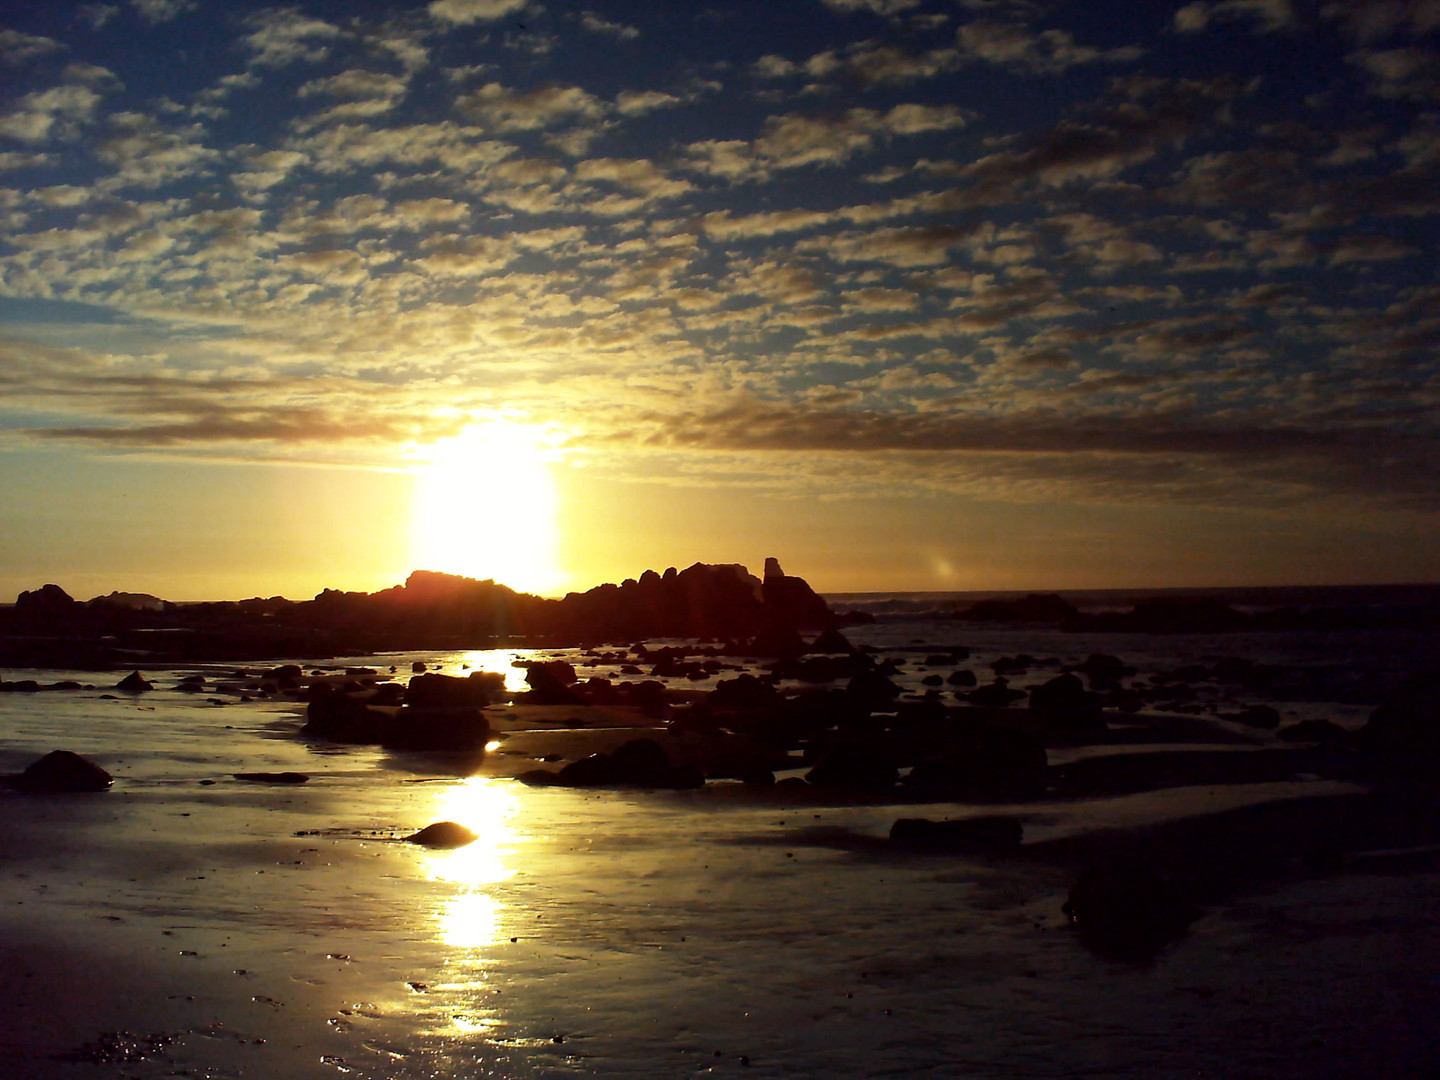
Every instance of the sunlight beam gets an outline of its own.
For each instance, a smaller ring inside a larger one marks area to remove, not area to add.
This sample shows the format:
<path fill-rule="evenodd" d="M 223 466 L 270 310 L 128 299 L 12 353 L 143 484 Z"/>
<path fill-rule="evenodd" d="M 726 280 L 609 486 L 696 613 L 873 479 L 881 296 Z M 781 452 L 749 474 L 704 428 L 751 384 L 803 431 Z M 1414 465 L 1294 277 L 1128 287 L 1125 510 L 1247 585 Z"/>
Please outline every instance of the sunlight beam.
<path fill-rule="evenodd" d="M 524 592 L 549 595 L 564 585 L 565 576 L 558 563 L 557 495 L 550 467 L 554 452 L 542 427 L 501 420 L 474 423 L 457 436 L 437 442 L 424 454 L 425 463 L 416 470 L 415 504 L 412 519 L 412 555 L 415 568 L 493 580 Z"/>

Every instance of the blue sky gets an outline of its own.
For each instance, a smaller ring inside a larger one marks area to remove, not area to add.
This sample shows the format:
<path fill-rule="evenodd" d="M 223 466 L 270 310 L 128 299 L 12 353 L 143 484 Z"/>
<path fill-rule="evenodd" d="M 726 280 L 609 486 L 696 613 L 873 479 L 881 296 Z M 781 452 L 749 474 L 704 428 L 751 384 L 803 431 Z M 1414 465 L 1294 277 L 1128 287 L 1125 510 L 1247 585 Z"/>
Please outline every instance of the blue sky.
<path fill-rule="evenodd" d="M 118 548 L 182 560 L 201 540 L 165 517 L 164 498 L 100 531 L 80 513 L 117 483 L 231 487 L 270 508 L 276 469 L 332 489 L 415 468 L 428 447 L 484 420 L 546 429 L 577 585 L 695 556 L 756 561 L 774 552 L 832 589 L 1435 580 L 1439 309 L 1435 239 L 1440 201 L 1440 4 L 1432 0 L 1215 0 L 1151 4 L 1014 0 L 796 0 L 790 3 L 305 2 L 281 7 L 204 0 L 134 1 L 0 8 L 0 499 L 28 517 L 0 545 L 20 587 L 51 568 L 139 582 L 146 570 Z M 405 563 L 400 539 L 335 555 L 334 518 L 279 545 L 309 567 L 293 586 L 378 585 Z M 234 526 L 230 590 L 275 578 L 279 555 L 245 564 L 247 526 Z M 65 475 L 68 496 L 36 500 L 35 476 Z M 665 506 L 693 524 L 667 532 Z"/>

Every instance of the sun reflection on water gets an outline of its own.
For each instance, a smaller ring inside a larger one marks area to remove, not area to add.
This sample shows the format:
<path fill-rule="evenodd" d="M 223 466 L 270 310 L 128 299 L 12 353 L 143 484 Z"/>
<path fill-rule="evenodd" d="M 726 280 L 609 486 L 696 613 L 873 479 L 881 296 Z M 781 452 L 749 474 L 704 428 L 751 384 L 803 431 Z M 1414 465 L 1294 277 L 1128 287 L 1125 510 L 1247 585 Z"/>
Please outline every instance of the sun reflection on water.
<path fill-rule="evenodd" d="M 459 664 L 462 669 L 498 673 L 505 677 L 505 689 L 509 692 L 520 692 L 528 689 L 528 685 L 525 681 L 526 670 L 512 666 L 517 656 L 528 655 L 528 651 L 511 649 L 472 650 L 459 658 Z"/>
<path fill-rule="evenodd" d="M 430 853 L 428 869 L 433 879 L 450 882 L 460 887 L 445 903 L 438 915 L 440 940 L 457 949 L 478 950 L 499 942 L 504 936 L 504 902 L 495 895 L 492 888 L 515 874 L 509 863 L 523 837 L 510 824 L 518 803 L 517 794 L 507 786 L 483 777 L 474 777 L 440 791 L 434 811 L 436 820 L 450 820 L 466 826 L 478 835 L 475 841 L 461 848 Z"/>

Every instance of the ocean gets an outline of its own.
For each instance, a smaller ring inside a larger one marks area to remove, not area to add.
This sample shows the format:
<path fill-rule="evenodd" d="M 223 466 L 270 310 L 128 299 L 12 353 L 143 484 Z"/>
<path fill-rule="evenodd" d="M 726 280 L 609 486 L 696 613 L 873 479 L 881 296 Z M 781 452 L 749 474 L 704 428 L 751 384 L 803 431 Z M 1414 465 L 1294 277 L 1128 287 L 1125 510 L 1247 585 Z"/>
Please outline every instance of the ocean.
<path fill-rule="evenodd" d="M 1424 617 L 1440 589 L 1388 588 L 1208 591 L 1249 612 L 1296 606 L 1355 614 L 1354 627 L 1194 634 L 1068 633 L 1050 627 L 956 622 L 949 611 L 1004 593 L 827 596 L 833 608 L 875 616 L 844 634 L 890 660 L 908 700 L 957 702 L 956 669 L 1024 691 L 1100 652 L 1121 658 L 1147 700 L 1138 714 L 1110 713 L 1106 739 L 1049 748 L 1051 766 L 1138 760 L 1205 766 L 1083 796 L 1054 790 L 997 806 L 1024 824 L 1024 846 L 1012 854 L 969 855 L 898 850 L 886 837 L 897 817 L 962 818 L 997 813 L 996 802 L 918 801 L 900 794 L 714 782 L 690 791 L 530 787 L 512 778 L 614 734 L 573 711 L 522 723 L 491 707 L 497 742 L 479 763 L 306 740 L 295 701 L 240 697 L 245 675 L 224 664 L 145 670 L 157 689 L 135 696 L 112 689 L 122 672 L 0 670 L 0 681 L 77 682 L 81 688 L 0 694 L 0 772 L 15 772 L 52 748 L 79 751 L 116 776 L 107 794 L 38 797 L 0 791 L 0 951 L 10 996 L 0 1037 L 0 1075 L 24 1077 L 618 1077 L 1325 1077 L 1430 1075 L 1440 1060 L 1433 1020 L 1440 993 L 1440 867 L 1430 846 L 1407 834 L 1316 863 L 1314 838 L 1369 791 L 1364 780 L 1323 772 L 1223 769 L 1287 747 L 1275 732 L 1303 719 L 1328 719 L 1353 732 L 1410 673 L 1440 667 L 1440 641 Z M 1109 839 L 1142 835 L 1173 846 L 1203 912 L 1185 934 L 1144 955 L 1113 955 L 1086 941 L 1060 910 L 1078 871 Z M 369 668 L 405 679 L 416 661 L 446 673 L 501 669 L 518 689 L 521 660 L 563 657 L 582 675 L 629 679 L 604 649 L 390 654 L 305 662 L 307 669 Z M 399 839 L 438 819 L 465 822 L 480 838 L 457 851 L 430 851 Z M 1064 594 L 1082 611 L 1126 610 L 1134 593 Z M 1205 677 L 1228 657 L 1265 673 L 1246 682 Z M 1262 705 L 1278 713 L 1279 729 L 1259 729 L 1230 718 Z M 303 772 L 306 784 L 247 783 L 237 772 Z M 1272 866 L 1254 865 L 1259 836 L 1276 852 Z M 669 680 L 692 697 L 715 680 Z M 187 674 L 205 678 L 202 692 L 180 689 Z"/>

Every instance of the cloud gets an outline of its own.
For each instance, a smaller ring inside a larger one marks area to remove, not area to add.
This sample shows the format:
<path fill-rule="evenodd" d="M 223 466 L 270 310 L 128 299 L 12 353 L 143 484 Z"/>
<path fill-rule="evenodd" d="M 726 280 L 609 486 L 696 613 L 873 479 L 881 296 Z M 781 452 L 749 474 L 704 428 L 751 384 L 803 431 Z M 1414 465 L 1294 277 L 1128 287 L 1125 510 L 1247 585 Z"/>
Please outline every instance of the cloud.
<path fill-rule="evenodd" d="M 183 14 L 198 7 L 198 0 L 130 0 L 131 4 L 145 21 L 152 24 L 157 24 L 171 21 Z"/>
<path fill-rule="evenodd" d="M 431 16 L 439 21 L 454 25 L 467 25 L 472 23 L 494 21 L 525 9 L 528 0 L 432 0 L 427 9 Z"/>
<path fill-rule="evenodd" d="M 811 115 L 795 113 L 768 117 L 758 138 L 752 144 L 739 141 L 693 143 L 686 147 L 685 167 L 693 171 L 734 180 L 765 177 L 772 171 L 816 165 L 836 166 L 857 155 L 866 153 L 894 137 L 908 137 L 962 128 L 968 123 L 968 115 L 957 107 L 902 104 L 885 111 L 854 107 L 842 113 Z"/>
<path fill-rule="evenodd" d="M 359 69 L 349 69 L 336 75 L 307 82 L 298 89 L 297 96 L 302 99 L 318 97 L 338 99 L 339 103 L 317 113 L 295 120 L 297 128 L 304 130 L 328 123 L 361 120 L 391 111 L 406 96 L 407 81 L 399 76 Z"/>
<path fill-rule="evenodd" d="M 1341 22 L 1348 33 L 1359 42 L 1368 43 L 1407 33 L 1417 37 L 1429 33 L 1440 26 L 1440 3 L 1435 0 L 1328 0 L 1321 8 L 1322 15 L 1328 19 Z"/>
<path fill-rule="evenodd" d="M 607 112 L 605 103 L 578 86 L 546 85 L 523 91 L 506 87 L 498 83 L 490 83 L 457 99 L 456 108 L 471 120 L 490 131 L 506 133 L 547 128 L 559 122 L 597 120 Z"/>
<path fill-rule="evenodd" d="M 89 86 L 72 84 L 26 94 L 11 110 L 0 115 L 0 134 L 22 142 L 37 144 L 53 140 L 75 139 L 82 125 L 92 120 L 103 96 Z"/>
<path fill-rule="evenodd" d="M 0 63 L 12 66 L 20 66 L 34 59 L 64 50 L 65 46 L 51 38 L 39 35 L 33 35 L 10 29 L 0 29 Z"/>
<path fill-rule="evenodd" d="M 641 36 L 640 29 L 633 27 L 607 20 L 592 11 L 584 11 L 580 17 L 580 24 L 586 30 L 592 33 L 613 37 L 618 40 L 627 41 L 635 40 Z"/>
<path fill-rule="evenodd" d="M 892 16 L 913 8 L 919 5 L 920 0 L 820 0 L 825 6 L 838 13 L 849 14 L 862 11 L 882 16 Z"/>
<path fill-rule="evenodd" d="M 622 91 L 617 95 L 615 104 L 618 111 L 627 116 L 640 115 L 662 108 L 668 108 L 683 104 L 685 100 L 670 93 L 659 91 Z"/>
<path fill-rule="evenodd" d="M 636 192 L 650 199 L 674 198 L 690 190 L 692 186 L 688 182 L 668 176 L 652 162 L 645 160 L 604 158 L 584 160 L 576 164 L 574 172 L 577 178 L 584 181 L 605 181 Z"/>
<path fill-rule="evenodd" d="M 1371 91 L 1379 97 L 1391 99 L 1402 99 L 1420 102 L 1440 102 L 1440 51 L 1416 46 L 1386 50 L 1365 50 L 1352 55 L 1350 62 L 1364 69 L 1371 77 Z"/>
<path fill-rule="evenodd" d="M 308 16 L 293 8 L 269 8 L 248 17 L 245 23 L 254 29 L 241 40 L 250 53 L 252 66 L 279 67 L 298 62 L 318 62 L 329 56 L 331 46 L 345 36 L 340 28 L 323 20 Z"/>
<path fill-rule="evenodd" d="M 105 184 L 112 189 L 134 186 L 151 188 L 202 172 L 221 157 L 219 152 L 205 146 L 202 141 L 203 130 L 197 125 L 168 130 L 150 115 L 135 112 L 121 112 L 110 117 L 107 134 L 97 141 L 95 151 L 96 158 L 113 169 Z"/>
<path fill-rule="evenodd" d="M 1023 25 L 984 21 L 978 21 L 961 26 L 955 35 L 962 55 L 992 64 L 1037 74 L 1059 74 L 1074 66 L 1100 62 L 1116 63 L 1137 60 L 1144 52 L 1137 45 L 1104 50 L 1077 44 L 1068 32 L 1054 29 L 1035 33 Z"/>
<path fill-rule="evenodd" d="M 1247 19 L 1252 20 L 1261 32 L 1269 33 L 1284 29 L 1295 23 L 1295 13 L 1290 0 L 1196 0 L 1178 9 L 1173 16 L 1174 29 L 1182 33 L 1193 33 L 1205 30 L 1211 23 Z"/>

